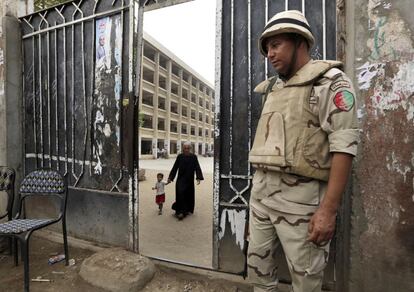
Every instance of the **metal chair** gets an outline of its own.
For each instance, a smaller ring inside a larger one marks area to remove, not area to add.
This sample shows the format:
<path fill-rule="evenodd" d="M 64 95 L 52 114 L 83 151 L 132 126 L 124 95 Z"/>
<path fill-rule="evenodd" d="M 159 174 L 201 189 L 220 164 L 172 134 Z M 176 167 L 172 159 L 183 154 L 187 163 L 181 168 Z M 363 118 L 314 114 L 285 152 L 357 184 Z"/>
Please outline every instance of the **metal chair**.
<path fill-rule="evenodd" d="M 48 226 L 62 220 L 64 247 L 66 265 L 69 264 L 68 248 L 66 228 L 66 217 L 67 187 L 64 179 L 59 173 L 53 170 L 45 169 L 41 169 L 29 173 L 23 180 L 20 187 L 19 211 L 13 219 L 4 223 L 0 223 L 0 236 L 8 236 L 14 239 L 15 251 L 15 264 L 18 265 L 18 253 L 17 242 L 20 243 L 22 258 L 24 262 L 24 291 L 29 291 L 29 241 L 30 237 L 34 231 Z M 59 198 L 60 207 L 58 217 L 56 218 L 32 219 L 21 219 L 22 211 L 22 206 L 25 202 L 25 198 L 32 197 L 34 200 L 36 196 L 49 196 Z"/>
<path fill-rule="evenodd" d="M 12 219 L 12 213 L 14 198 L 14 191 L 15 173 L 14 169 L 4 166 L 0 166 L 0 191 L 2 191 L 6 192 L 7 197 L 6 204 L 6 208 L 5 213 L 1 214 L 0 212 L 0 220 L 7 217 L 8 221 Z M 11 238 L 9 242 L 10 254 L 12 253 L 12 249 Z"/>

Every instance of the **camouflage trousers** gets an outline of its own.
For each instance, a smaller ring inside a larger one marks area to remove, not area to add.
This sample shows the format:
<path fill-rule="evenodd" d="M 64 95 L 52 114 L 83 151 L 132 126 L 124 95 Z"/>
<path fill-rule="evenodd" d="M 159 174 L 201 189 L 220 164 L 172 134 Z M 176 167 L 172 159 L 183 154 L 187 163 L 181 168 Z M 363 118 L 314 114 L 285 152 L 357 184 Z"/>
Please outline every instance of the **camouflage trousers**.
<path fill-rule="evenodd" d="M 279 248 L 283 248 L 286 258 L 292 281 L 292 288 L 294 292 L 317 292 L 321 291 L 323 275 L 323 271 L 327 264 L 329 253 L 329 243 L 320 247 L 307 241 L 308 231 L 308 225 L 311 217 L 304 215 L 295 215 L 284 213 L 268 208 L 255 199 L 251 199 L 250 204 L 249 244 L 247 261 L 248 265 L 248 279 L 254 286 L 254 292 L 271 291 L 278 291 L 277 286 L 278 282 L 277 275 L 278 264 L 276 261 L 276 255 Z"/>

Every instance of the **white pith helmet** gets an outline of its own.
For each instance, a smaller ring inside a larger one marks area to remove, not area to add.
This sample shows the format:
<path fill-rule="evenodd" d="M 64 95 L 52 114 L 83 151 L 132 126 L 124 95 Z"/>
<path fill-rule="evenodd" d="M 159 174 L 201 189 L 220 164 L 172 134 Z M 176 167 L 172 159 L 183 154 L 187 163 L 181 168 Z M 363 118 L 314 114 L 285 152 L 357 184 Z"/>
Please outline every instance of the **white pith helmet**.
<path fill-rule="evenodd" d="M 304 15 L 300 11 L 296 10 L 288 10 L 276 14 L 268 21 L 261 36 L 259 40 L 259 49 L 262 54 L 266 57 L 267 56 L 266 41 L 268 38 L 279 34 L 288 33 L 295 33 L 303 36 L 308 42 L 310 49 L 314 44 L 315 40 L 308 22 Z"/>

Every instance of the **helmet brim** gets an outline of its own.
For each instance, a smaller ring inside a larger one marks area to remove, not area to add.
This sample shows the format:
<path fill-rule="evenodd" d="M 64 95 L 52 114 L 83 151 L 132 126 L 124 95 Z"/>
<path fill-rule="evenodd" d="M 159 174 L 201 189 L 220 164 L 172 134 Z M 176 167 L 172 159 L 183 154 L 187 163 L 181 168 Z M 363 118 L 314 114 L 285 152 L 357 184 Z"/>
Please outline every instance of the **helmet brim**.
<path fill-rule="evenodd" d="M 315 40 L 311 32 L 305 28 L 301 26 L 292 24 L 287 25 L 282 23 L 283 24 L 277 24 L 266 29 L 262 34 L 259 40 L 259 49 L 263 56 L 267 57 L 267 52 L 266 43 L 268 38 L 281 34 L 288 33 L 293 33 L 298 34 L 302 36 L 307 40 L 309 47 L 310 48 L 312 48 L 315 42 Z"/>

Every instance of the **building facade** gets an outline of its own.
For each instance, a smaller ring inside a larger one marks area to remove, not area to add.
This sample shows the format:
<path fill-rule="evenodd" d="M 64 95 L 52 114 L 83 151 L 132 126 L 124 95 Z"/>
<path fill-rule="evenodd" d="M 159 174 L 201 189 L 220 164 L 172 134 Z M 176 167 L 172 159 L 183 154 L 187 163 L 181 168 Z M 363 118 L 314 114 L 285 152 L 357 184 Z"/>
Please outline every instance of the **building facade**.
<path fill-rule="evenodd" d="M 148 34 L 144 34 L 141 91 L 139 103 L 140 118 L 139 137 L 139 157 L 143 159 L 155 158 L 160 155 L 166 155 L 174 158 L 181 150 L 184 142 L 191 142 L 195 154 L 202 155 L 208 155 L 212 153 L 214 140 L 214 93 L 213 86 L 206 80 L 171 52 L 159 43 Z"/>

